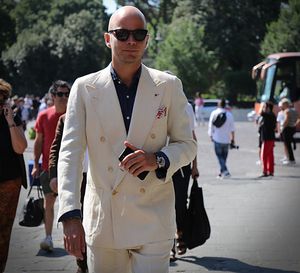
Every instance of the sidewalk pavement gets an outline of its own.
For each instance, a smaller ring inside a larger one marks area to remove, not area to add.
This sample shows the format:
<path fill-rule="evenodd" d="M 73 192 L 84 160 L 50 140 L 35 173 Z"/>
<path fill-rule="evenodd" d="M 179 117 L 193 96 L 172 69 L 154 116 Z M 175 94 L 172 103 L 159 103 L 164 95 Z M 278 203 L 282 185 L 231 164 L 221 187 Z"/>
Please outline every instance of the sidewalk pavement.
<path fill-rule="evenodd" d="M 277 273 L 300 272 L 300 219 L 299 215 L 300 201 L 300 143 L 295 153 L 297 164 L 293 166 L 282 166 L 279 160 L 283 154 L 283 148 L 282 143 L 276 143 L 275 152 L 275 174 L 274 178 L 260 179 L 256 178 L 261 174 L 261 167 L 255 164 L 258 158 L 258 145 L 257 129 L 254 123 L 246 122 L 236 122 L 236 143 L 240 146 L 239 150 L 230 150 L 228 165 L 232 178 L 224 180 L 216 179 L 218 172 L 218 166 L 212 145 L 207 135 L 207 125 L 196 129 L 198 140 L 198 164 L 200 175 L 199 184 L 203 187 L 204 201 L 211 224 L 211 238 L 202 246 L 188 251 L 176 261 L 170 264 L 170 272 L 185 272 L 189 273 L 200 272 L 247 272 Z M 51 255 L 39 250 L 39 243 L 44 237 L 44 230 L 43 226 L 32 228 L 18 226 L 18 216 L 26 198 L 26 191 L 22 190 L 15 223 L 13 229 L 6 273 L 35 272 L 39 273 L 52 272 L 76 272 L 76 266 L 75 259 L 67 254 L 63 249 L 62 232 L 62 225 L 53 226 L 54 251 Z M 29 140 L 29 146 L 25 154 L 26 161 L 32 159 L 33 142 Z M 57 211 L 57 202 L 54 210 Z"/>

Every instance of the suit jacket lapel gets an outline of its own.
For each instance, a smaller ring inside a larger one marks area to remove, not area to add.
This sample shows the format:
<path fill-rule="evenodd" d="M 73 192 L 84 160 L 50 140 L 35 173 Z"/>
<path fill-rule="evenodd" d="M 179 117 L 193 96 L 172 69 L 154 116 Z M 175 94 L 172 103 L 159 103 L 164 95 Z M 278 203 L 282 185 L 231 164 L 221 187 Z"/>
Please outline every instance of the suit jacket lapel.
<path fill-rule="evenodd" d="M 87 88 L 91 95 L 92 102 L 96 115 L 97 115 L 96 122 L 100 122 L 103 130 L 105 134 L 106 138 L 111 144 L 114 151 L 117 156 L 120 154 L 124 147 L 123 143 L 126 139 L 126 131 L 121 110 L 118 98 L 113 81 L 110 74 L 110 66 L 109 66 L 101 72 L 100 79 L 99 78 L 95 81 L 93 85 L 88 85 Z"/>
<path fill-rule="evenodd" d="M 140 79 L 137 90 L 130 126 L 127 140 L 135 146 L 139 148 L 142 148 L 147 137 L 153 125 L 154 120 L 156 116 L 160 103 L 163 97 L 163 93 L 160 87 L 161 82 L 157 81 L 151 77 L 148 69 L 143 65 Z"/>

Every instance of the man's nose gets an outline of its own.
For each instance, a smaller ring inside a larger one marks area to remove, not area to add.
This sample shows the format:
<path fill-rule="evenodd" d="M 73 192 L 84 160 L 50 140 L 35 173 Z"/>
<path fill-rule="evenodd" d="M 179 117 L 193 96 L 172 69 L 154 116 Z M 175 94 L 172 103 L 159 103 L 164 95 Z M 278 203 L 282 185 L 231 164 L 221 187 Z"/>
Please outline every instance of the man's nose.
<path fill-rule="evenodd" d="M 127 41 L 128 44 L 136 44 L 136 40 L 134 38 L 132 33 L 130 33 L 130 34 Z"/>

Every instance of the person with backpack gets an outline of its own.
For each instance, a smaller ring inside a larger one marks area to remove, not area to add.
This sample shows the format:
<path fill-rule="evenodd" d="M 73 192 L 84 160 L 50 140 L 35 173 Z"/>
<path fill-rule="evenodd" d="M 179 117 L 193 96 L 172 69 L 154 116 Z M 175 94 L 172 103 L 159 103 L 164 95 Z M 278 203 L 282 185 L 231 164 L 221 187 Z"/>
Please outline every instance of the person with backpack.
<path fill-rule="evenodd" d="M 226 162 L 228 154 L 229 146 L 232 145 L 234 146 L 235 140 L 235 130 L 233 114 L 225 109 L 226 103 L 226 99 L 221 99 L 218 103 L 218 108 L 212 112 L 209 119 L 208 128 L 208 134 L 214 144 L 215 153 L 217 157 L 220 167 L 220 171 L 217 178 L 224 179 L 228 178 L 231 176 L 226 165 Z"/>

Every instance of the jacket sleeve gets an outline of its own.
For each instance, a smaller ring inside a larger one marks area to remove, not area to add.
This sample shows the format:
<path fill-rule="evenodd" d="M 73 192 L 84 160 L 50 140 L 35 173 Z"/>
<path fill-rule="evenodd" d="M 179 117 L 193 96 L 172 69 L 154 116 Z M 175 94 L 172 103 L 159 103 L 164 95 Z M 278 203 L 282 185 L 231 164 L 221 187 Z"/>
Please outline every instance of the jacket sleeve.
<path fill-rule="evenodd" d="M 72 86 L 68 102 L 61 142 L 61 146 L 59 150 L 59 155 L 57 167 L 59 208 L 57 214 L 58 219 L 65 213 L 74 210 L 80 210 L 81 206 L 80 201 L 80 192 L 82 177 L 82 164 L 86 147 L 86 140 L 85 129 L 86 125 L 85 120 L 85 105 L 82 94 L 85 84 L 78 79 L 77 79 Z"/>
<path fill-rule="evenodd" d="M 57 177 L 57 168 L 59 153 L 60 148 L 61 144 L 62 137 L 64 125 L 64 121 L 65 115 L 64 115 L 62 116 L 61 116 L 58 122 L 56 130 L 55 137 L 51 146 L 49 156 L 49 178 L 50 180 L 53 178 Z"/>
<path fill-rule="evenodd" d="M 168 116 L 168 132 L 169 140 L 168 145 L 162 148 L 161 151 L 165 153 L 171 163 L 167 171 L 165 181 L 169 181 L 174 173 L 180 168 L 192 162 L 196 155 L 197 151 L 197 145 L 192 135 L 192 131 L 190 126 L 189 117 L 185 109 L 188 102 L 184 93 L 181 82 L 176 76 L 173 81 L 174 82 L 169 83 L 169 93 L 170 104 Z"/>

